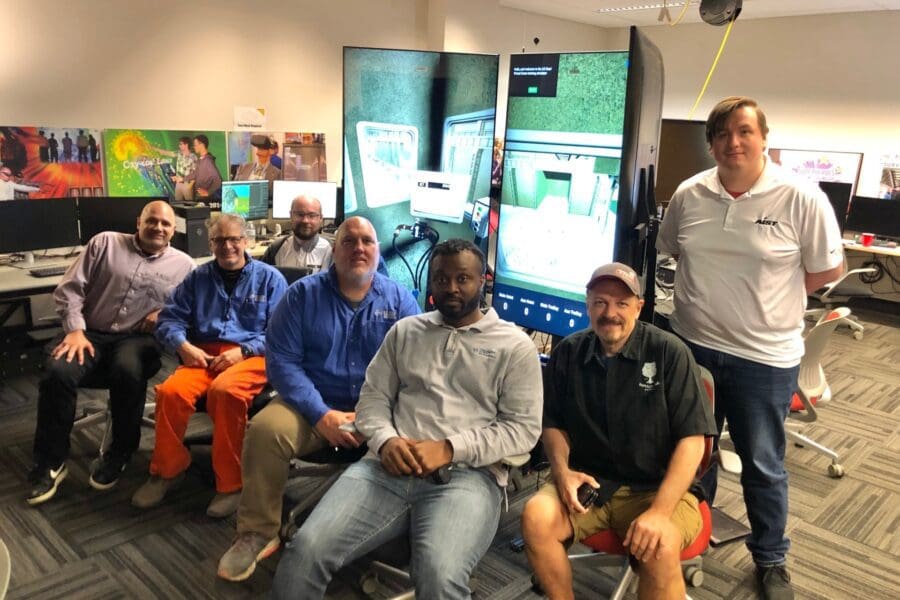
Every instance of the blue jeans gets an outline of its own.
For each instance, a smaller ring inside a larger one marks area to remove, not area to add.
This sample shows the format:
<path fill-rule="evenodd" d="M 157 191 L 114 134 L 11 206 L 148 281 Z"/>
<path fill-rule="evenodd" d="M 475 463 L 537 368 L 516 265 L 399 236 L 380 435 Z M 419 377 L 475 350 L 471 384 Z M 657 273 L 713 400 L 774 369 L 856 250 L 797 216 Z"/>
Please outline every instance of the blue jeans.
<path fill-rule="evenodd" d="M 320 501 L 308 519 L 287 545 L 278 566 L 273 584 L 273 598 L 322 598 L 334 573 L 354 560 L 405 534 L 409 535 L 411 554 L 411 574 L 418 598 L 470 598 L 469 576 L 478 562 L 487 551 L 495 534 L 501 510 L 502 490 L 488 472 L 474 469 L 455 469 L 448 484 L 438 485 L 416 477 L 397 477 L 389 475 L 377 460 L 363 459 L 348 468 Z"/>
<path fill-rule="evenodd" d="M 718 430 L 722 430 L 723 422 L 727 420 L 730 434 L 736 451 L 742 462 L 741 482 L 751 530 L 747 545 L 757 566 L 767 566 L 784 563 L 790 544 L 785 532 L 788 510 L 788 476 L 784 466 L 785 446 L 784 422 L 788 415 L 792 396 L 796 388 L 799 366 L 788 368 L 772 367 L 687 342 L 698 364 L 710 369 L 715 382 L 715 417 Z M 714 499 L 717 485 L 717 471 L 714 465 L 701 480 L 711 506 Z"/>

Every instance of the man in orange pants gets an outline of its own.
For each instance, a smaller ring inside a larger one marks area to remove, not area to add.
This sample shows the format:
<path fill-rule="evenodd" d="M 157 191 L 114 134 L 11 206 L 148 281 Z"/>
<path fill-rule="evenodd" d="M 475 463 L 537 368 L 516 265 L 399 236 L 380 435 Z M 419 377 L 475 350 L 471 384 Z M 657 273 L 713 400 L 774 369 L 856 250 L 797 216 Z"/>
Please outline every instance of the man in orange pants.
<path fill-rule="evenodd" d="M 265 384 L 265 331 L 272 313 L 287 287 L 285 279 L 275 268 L 251 258 L 246 252 L 245 220 L 237 215 L 223 214 L 209 224 L 209 240 L 215 259 L 198 268 L 177 287 L 160 315 L 156 331 L 157 340 L 180 355 L 182 363 L 166 381 L 156 387 L 156 442 L 150 466 L 151 478 L 133 495 L 132 504 L 139 508 L 148 508 L 160 504 L 168 490 L 180 482 L 192 458 L 182 443 L 189 418 L 194 412 L 197 401 L 205 394 L 207 399 L 207 411 L 214 423 L 212 453 L 217 493 L 206 512 L 213 518 L 224 518 L 236 511 L 242 486 L 240 459 L 249 405 Z"/>

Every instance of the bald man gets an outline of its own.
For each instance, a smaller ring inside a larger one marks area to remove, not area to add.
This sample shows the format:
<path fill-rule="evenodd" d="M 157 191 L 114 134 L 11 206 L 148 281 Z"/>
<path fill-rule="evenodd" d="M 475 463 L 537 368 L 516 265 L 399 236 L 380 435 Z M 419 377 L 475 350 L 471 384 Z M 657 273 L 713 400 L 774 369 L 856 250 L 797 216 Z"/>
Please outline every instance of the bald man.
<path fill-rule="evenodd" d="M 91 474 L 90 485 L 101 491 L 113 487 L 139 443 L 147 382 L 160 368 L 160 347 L 152 335 L 158 315 L 166 297 L 194 267 L 192 258 L 169 245 L 176 224 L 173 210 L 165 201 L 154 201 L 145 206 L 137 221 L 137 233 L 103 232 L 93 237 L 75 262 L 70 266 L 53 294 L 64 332 L 47 346 L 47 359 L 39 387 L 37 420 L 33 451 L 35 464 L 29 475 L 28 504 L 38 505 L 52 498 L 67 474 L 66 464 L 75 414 L 77 387 L 86 380 L 104 379 L 109 388 L 112 417 L 112 443 Z"/>
<path fill-rule="evenodd" d="M 419 307 L 409 291 L 378 272 L 379 244 L 372 223 L 358 216 L 345 221 L 337 230 L 333 264 L 329 269 L 297 281 L 288 290 L 273 315 L 267 331 L 267 376 L 280 395 L 252 419 L 245 437 L 242 464 L 244 485 L 238 510 L 236 541 L 219 562 L 218 576 L 231 581 L 242 581 L 252 574 L 258 561 L 278 550 L 283 490 L 288 476 L 290 460 L 327 447 L 359 447 L 360 439 L 339 427 L 355 419 L 355 408 L 367 367 L 390 327 L 402 317 L 419 313 Z"/>
<path fill-rule="evenodd" d="M 319 235 L 322 227 L 322 210 L 320 201 L 316 198 L 302 195 L 293 200 L 290 213 L 292 232 L 272 243 L 265 252 L 262 261 L 272 265 L 285 267 L 308 268 L 313 273 L 328 269 L 332 262 L 333 251 L 330 242 Z"/>

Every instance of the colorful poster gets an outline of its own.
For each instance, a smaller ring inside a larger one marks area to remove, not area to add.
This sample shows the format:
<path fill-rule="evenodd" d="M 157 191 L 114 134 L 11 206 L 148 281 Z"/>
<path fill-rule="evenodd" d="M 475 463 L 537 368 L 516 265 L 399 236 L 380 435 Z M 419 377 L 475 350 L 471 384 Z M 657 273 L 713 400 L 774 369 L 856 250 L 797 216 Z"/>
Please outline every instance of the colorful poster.
<path fill-rule="evenodd" d="M 254 150 L 251 144 L 251 135 L 267 135 L 276 145 L 268 160 L 275 166 L 281 169 L 283 164 L 283 151 L 286 133 L 278 132 L 232 131 L 227 133 L 228 141 L 229 173 L 229 179 L 233 179 L 234 175 L 242 164 L 256 162 Z"/>
<path fill-rule="evenodd" d="M 175 197 L 175 165 L 181 137 L 193 138 L 197 135 L 205 135 L 209 141 L 208 151 L 216 160 L 217 169 L 224 180 L 228 179 L 225 131 L 106 129 L 103 138 L 108 192 L 110 196 L 143 197 Z"/>
<path fill-rule="evenodd" d="M 770 148 L 768 152 L 773 161 L 797 175 L 817 183 L 823 181 L 831 181 L 851 184 L 855 188 L 863 155 L 858 153 L 805 150 L 777 149 Z"/>
<path fill-rule="evenodd" d="M 100 130 L 74 127 L 66 128 L 48 127 L 0 126 L 0 163 L 11 172 L 10 181 L 16 185 L 16 197 L 36 199 L 75 196 L 103 196 L 103 178 L 100 160 Z"/>

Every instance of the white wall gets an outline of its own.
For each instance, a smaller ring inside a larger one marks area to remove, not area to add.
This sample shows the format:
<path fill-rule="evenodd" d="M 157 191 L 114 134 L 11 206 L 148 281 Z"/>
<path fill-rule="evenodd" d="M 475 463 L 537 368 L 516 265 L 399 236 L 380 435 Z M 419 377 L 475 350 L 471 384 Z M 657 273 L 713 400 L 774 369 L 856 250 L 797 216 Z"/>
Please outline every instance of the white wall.
<path fill-rule="evenodd" d="M 766 111 L 770 128 L 769 143 L 771 147 L 857 152 L 865 153 L 859 186 L 862 191 L 877 192 L 880 175 L 879 159 L 883 153 L 900 153 L 900 53 L 897 46 L 897 33 L 900 29 L 900 10 L 759 20 L 737 21 L 711 83 L 693 118 L 702 121 L 716 101 L 728 95 L 746 95 L 756 98 Z M 699 24 L 648 28 L 644 30 L 663 53 L 666 72 L 664 116 L 668 118 L 687 118 L 724 34 L 725 28 Z"/>
<path fill-rule="evenodd" d="M 0 123 L 111 128 L 231 129 L 233 105 L 265 106 L 271 130 L 325 131 L 331 179 L 340 177 L 342 45 L 500 53 L 498 130 L 503 131 L 509 54 L 525 51 L 619 50 L 627 46 L 627 30 L 594 27 L 500 7 L 495 0 L 267 0 L 264 4 L 242 0 L 156 0 L 149 2 L 110 0 L 4 0 L 5 27 L 0 40 Z M 758 97 L 770 117 L 772 146 L 865 152 L 861 188 L 877 187 L 879 154 L 900 152 L 900 60 L 895 33 L 900 30 L 900 11 L 738 21 L 696 118 L 702 120 L 716 99 L 736 93 Z M 725 29 L 700 24 L 654 27 L 645 30 L 663 52 L 667 74 L 664 117 L 687 118 Z"/>

